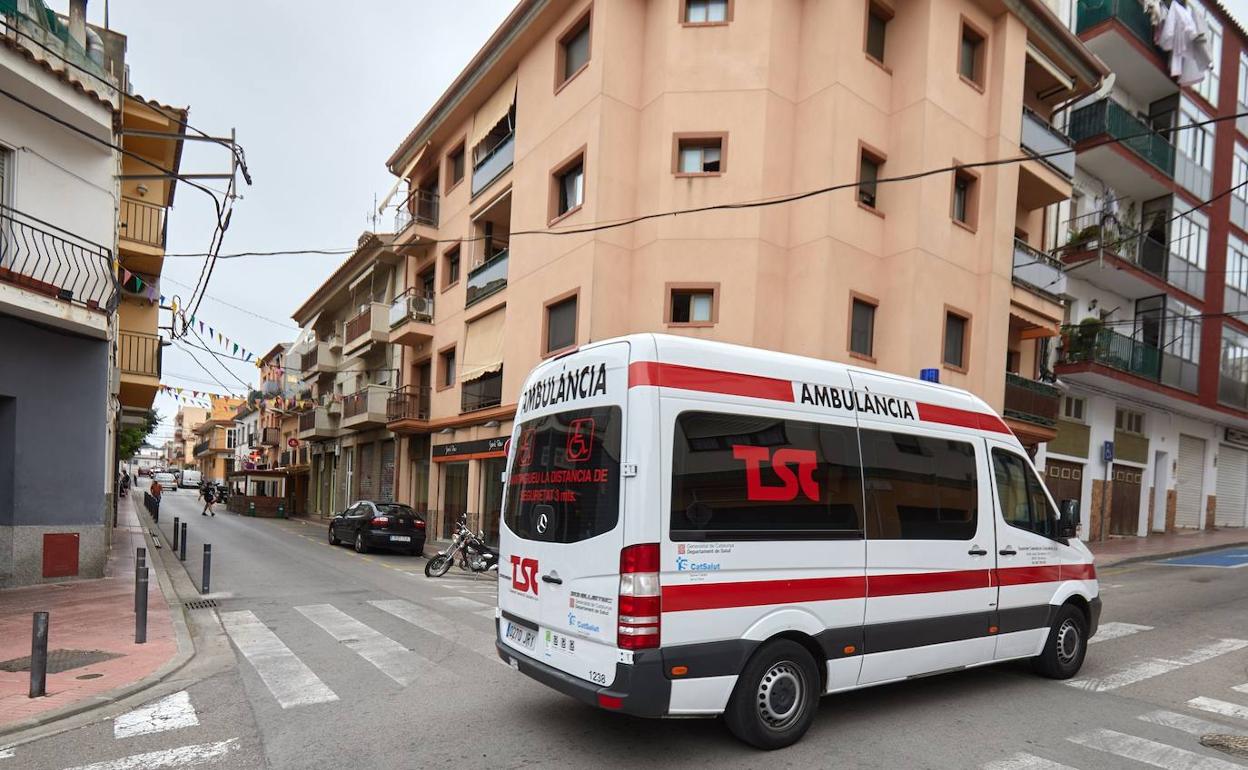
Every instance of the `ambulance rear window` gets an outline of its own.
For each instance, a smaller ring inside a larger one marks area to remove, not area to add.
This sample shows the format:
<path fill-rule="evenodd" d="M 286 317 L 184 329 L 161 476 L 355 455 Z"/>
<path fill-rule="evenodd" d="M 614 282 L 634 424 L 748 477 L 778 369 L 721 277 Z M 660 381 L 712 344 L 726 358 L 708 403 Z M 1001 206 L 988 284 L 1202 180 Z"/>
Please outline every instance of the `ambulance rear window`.
<path fill-rule="evenodd" d="M 504 522 L 511 531 L 523 539 L 563 543 L 579 542 L 613 530 L 619 519 L 619 474 L 621 443 L 621 409 L 616 406 L 571 411 L 540 417 L 523 424 L 517 438 L 511 470 L 508 474 Z"/>

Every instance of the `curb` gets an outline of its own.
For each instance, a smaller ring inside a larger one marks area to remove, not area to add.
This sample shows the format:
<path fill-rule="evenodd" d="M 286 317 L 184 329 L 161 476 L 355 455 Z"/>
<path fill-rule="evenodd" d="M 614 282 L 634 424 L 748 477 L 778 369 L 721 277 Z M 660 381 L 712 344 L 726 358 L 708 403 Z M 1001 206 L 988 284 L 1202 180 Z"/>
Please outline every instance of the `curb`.
<path fill-rule="evenodd" d="M 154 566 L 158 557 L 161 563 L 154 571 L 162 593 L 169 606 L 177 644 L 177 652 L 171 660 L 143 679 L 24 720 L 0 726 L 0 739 L 13 736 L 111 705 L 161 683 L 185 667 L 193 658 L 196 651 L 193 638 L 186 621 L 185 607 L 174 587 L 163 560 L 166 548 L 153 546 L 153 538 L 142 517 L 146 511 L 136 510 L 148 553 L 147 565 Z M 4 742 L 4 747 L 10 747 L 44 738 L 61 730 L 53 730 L 20 737 L 13 741 Z M 132 506 L 138 507 L 137 498 L 132 496 Z M 72 729 L 79 725 L 67 725 L 64 729 Z"/>
<path fill-rule="evenodd" d="M 1191 548 L 1152 554 L 1132 556 L 1103 565 L 1096 565 L 1108 569 L 1144 562 L 1157 561 L 1165 559 L 1186 556 L 1232 548 L 1248 546 L 1248 540 L 1233 542 L 1229 542 L 1216 545 L 1207 545 Z"/>

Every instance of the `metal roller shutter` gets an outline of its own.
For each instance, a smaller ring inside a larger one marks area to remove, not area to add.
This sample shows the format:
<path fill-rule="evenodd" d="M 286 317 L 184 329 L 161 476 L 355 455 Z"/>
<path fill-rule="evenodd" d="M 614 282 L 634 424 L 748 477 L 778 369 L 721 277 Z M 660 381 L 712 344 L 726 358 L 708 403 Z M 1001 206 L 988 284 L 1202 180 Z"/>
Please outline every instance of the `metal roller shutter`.
<path fill-rule="evenodd" d="M 1204 494 L 1203 479 L 1205 440 L 1181 434 L 1179 442 L 1176 495 L 1176 527 L 1201 529 Z"/>
<path fill-rule="evenodd" d="M 1244 527 L 1248 522 L 1248 456 L 1248 451 L 1223 445 L 1219 449 L 1215 522 L 1216 526 Z"/>

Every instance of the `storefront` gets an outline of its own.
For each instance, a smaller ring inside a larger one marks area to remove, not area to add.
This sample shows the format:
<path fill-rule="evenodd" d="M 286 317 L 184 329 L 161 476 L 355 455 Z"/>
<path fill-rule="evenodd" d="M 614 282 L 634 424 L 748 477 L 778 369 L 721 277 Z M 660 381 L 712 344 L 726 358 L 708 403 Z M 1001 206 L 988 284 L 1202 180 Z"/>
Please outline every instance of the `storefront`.
<path fill-rule="evenodd" d="M 489 542 L 497 544 L 502 497 L 502 474 L 505 468 L 505 455 L 506 435 L 467 441 L 432 445 L 431 453 L 436 482 L 433 499 L 437 503 L 429 513 L 434 537 L 445 539 L 450 537 L 456 522 L 461 515 L 466 515 L 469 527 L 475 531 L 484 531 Z"/>

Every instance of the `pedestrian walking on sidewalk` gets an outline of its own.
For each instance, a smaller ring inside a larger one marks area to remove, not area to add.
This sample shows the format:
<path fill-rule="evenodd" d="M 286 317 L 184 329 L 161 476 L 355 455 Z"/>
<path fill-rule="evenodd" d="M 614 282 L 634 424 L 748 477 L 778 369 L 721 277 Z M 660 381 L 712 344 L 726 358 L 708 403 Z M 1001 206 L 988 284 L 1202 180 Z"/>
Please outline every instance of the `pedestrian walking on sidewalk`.
<path fill-rule="evenodd" d="M 159 481 L 153 480 L 149 492 L 154 499 L 159 503 L 163 492 L 163 488 Z"/>
<path fill-rule="evenodd" d="M 201 514 L 205 516 L 210 515 L 215 517 L 215 511 L 212 510 L 212 506 L 215 501 L 215 493 L 212 486 L 207 486 L 202 493 L 203 498 L 205 502 L 204 508 Z"/>

